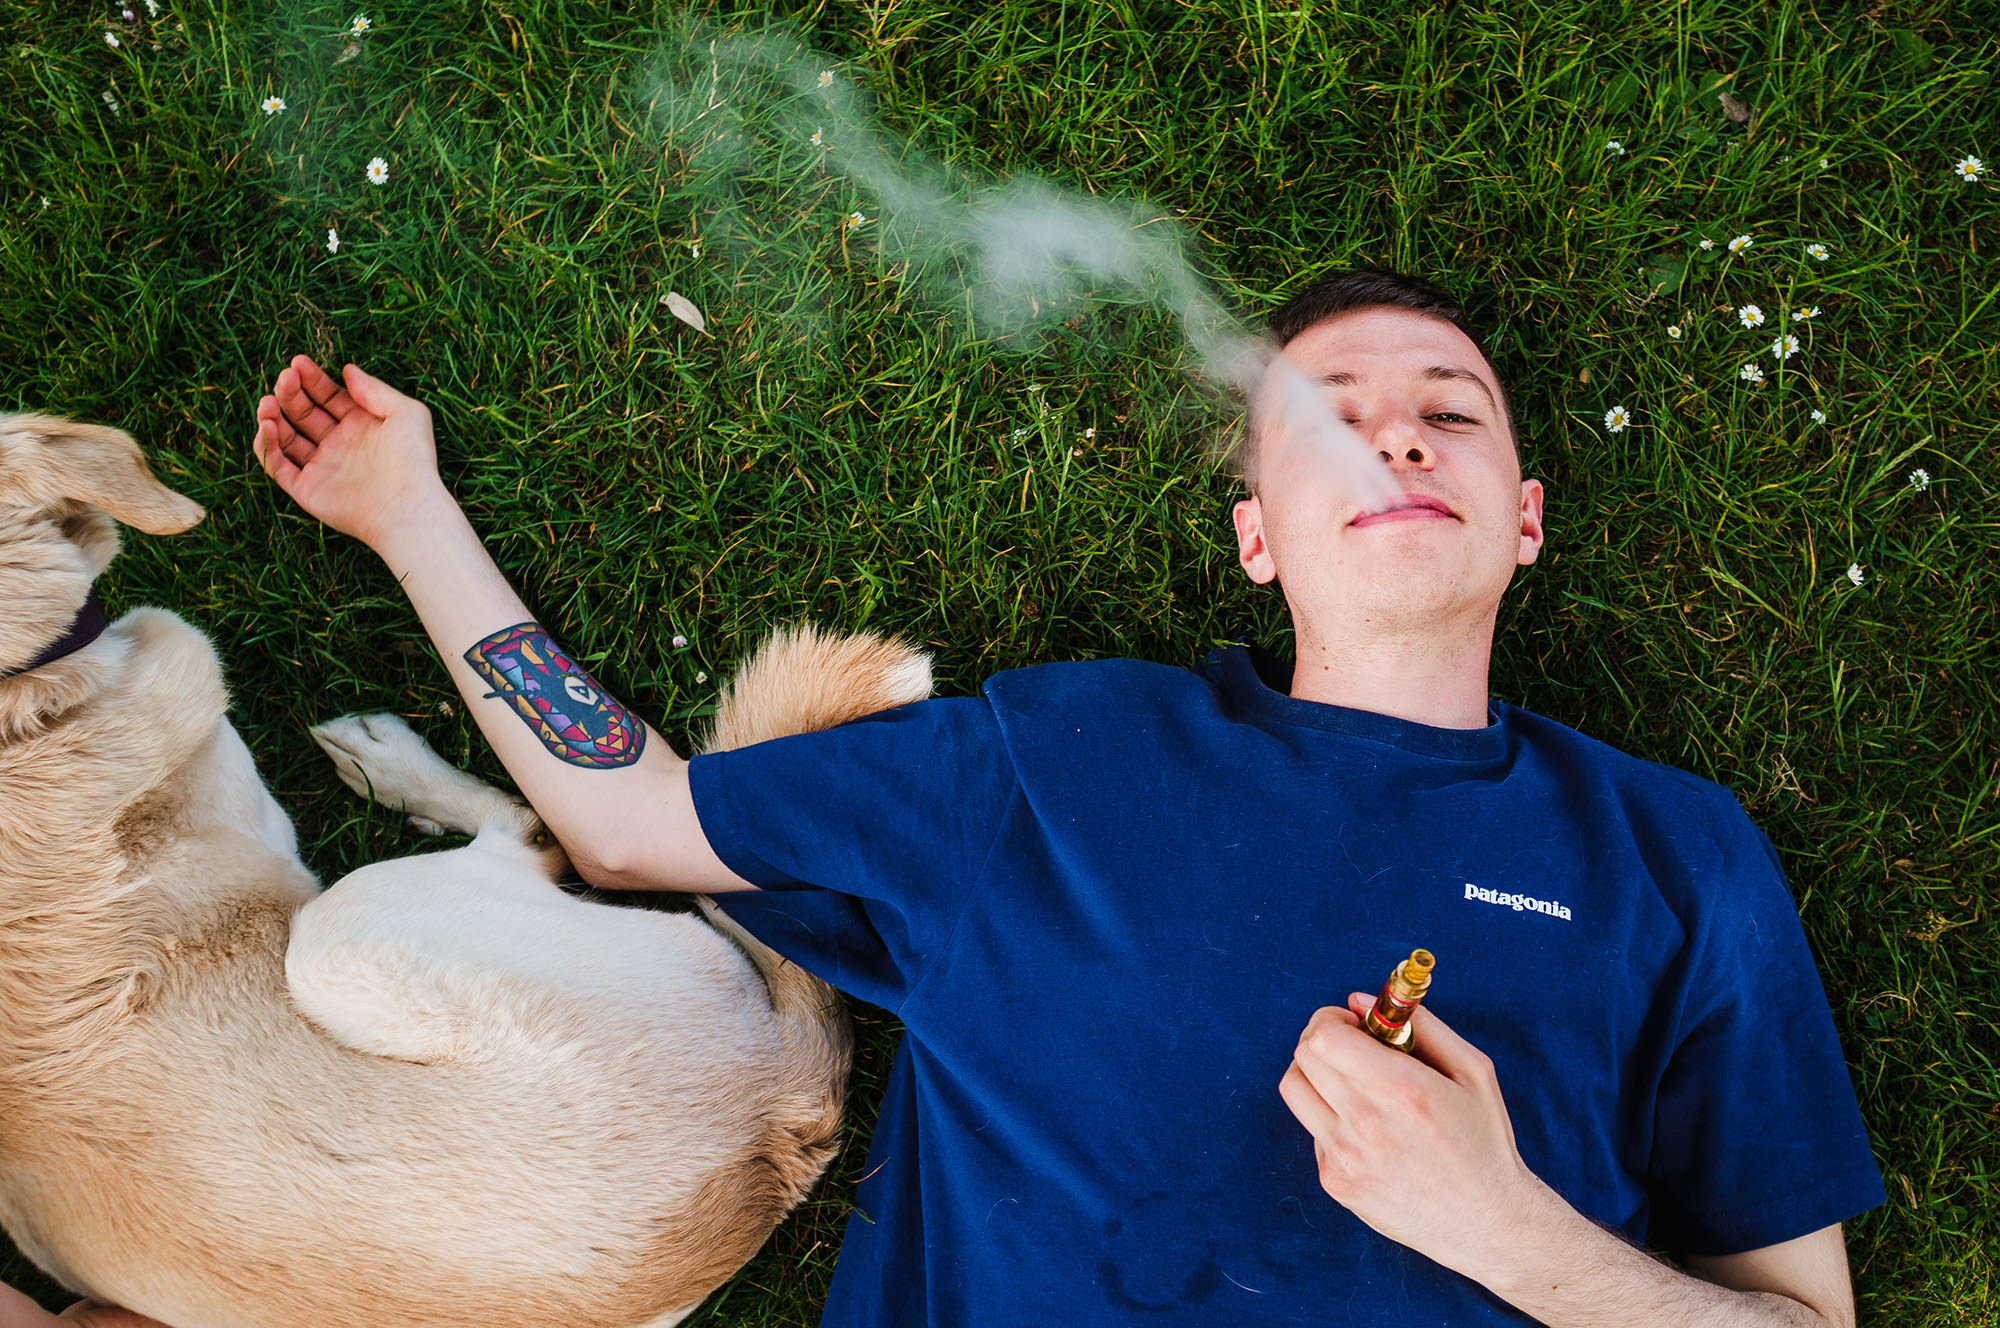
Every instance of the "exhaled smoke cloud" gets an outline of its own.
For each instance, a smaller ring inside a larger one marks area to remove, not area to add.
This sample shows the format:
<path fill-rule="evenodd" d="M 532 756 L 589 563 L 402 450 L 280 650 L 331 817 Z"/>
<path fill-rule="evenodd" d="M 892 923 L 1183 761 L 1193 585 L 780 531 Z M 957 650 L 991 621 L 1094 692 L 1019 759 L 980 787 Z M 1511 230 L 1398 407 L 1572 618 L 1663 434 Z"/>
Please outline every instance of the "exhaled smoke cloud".
<path fill-rule="evenodd" d="M 1029 177 L 986 185 L 954 179 L 941 165 L 876 124 L 861 93 L 831 59 L 812 50 L 781 26 L 750 34 L 723 32 L 690 17 L 670 37 L 641 97 L 671 147 L 685 154 L 689 175 L 705 202 L 704 231 L 749 238 L 758 184 L 818 155 L 827 169 L 853 181 L 878 201 L 873 235 L 885 262 L 941 305 L 966 308 L 981 334 L 1011 338 L 1107 303 L 1148 306 L 1172 314 L 1209 379 L 1231 386 L 1255 405 L 1259 431 L 1307 440 L 1335 469 L 1359 503 L 1378 509 L 1394 503 L 1401 491 L 1359 436 L 1334 415 L 1318 389 L 1229 313 L 1189 263 L 1180 226 L 1135 204 L 1113 204 Z"/>

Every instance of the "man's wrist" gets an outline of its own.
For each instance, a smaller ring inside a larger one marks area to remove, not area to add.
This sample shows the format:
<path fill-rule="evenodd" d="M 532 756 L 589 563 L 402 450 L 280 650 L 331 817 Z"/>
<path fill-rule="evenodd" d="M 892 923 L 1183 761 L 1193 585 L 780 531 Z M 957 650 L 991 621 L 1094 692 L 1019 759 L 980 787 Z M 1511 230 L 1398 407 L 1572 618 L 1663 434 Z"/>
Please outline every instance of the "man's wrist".
<path fill-rule="evenodd" d="M 1598 1231 L 1544 1181 L 1525 1169 L 1514 1199 L 1488 1228 L 1493 1241 L 1472 1243 L 1461 1259 L 1451 1260 L 1451 1267 L 1505 1299 L 1542 1277 L 1547 1267 L 1558 1266 L 1567 1252 L 1576 1249 L 1578 1228 Z"/>
<path fill-rule="evenodd" d="M 385 505 L 364 541 L 400 579 L 414 570 L 426 549 L 434 546 L 439 537 L 469 526 L 455 499 L 440 482 L 395 499 Z"/>

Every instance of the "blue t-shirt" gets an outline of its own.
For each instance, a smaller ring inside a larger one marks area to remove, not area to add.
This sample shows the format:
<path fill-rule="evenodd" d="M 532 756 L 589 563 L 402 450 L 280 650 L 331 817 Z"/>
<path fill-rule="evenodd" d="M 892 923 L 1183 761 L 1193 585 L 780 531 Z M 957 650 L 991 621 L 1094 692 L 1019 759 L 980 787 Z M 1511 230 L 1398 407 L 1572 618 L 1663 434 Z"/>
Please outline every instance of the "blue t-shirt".
<path fill-rule="evenodd" d="M 721 896 L 722 907 L 780 953 L 905 1024 L 822 1322 L 832 1328 L 1298 1324 L 1467 1325 L 1532 1323 L 1477 1284 L 1371 1231 L 1321 1190 L 1311 1141 L 1276 1089 L 1313 1010 L 1374 989 L 1418 945 L 1438 956 L 1429 1008 L 1493 1059 L 1525 1163 L 1588 1218 L 1649 1246 L 1683 1254 L 1739 1253 L 1849 1219 L 1885 1199 L 1820 983 L 1774 851 L 1728 792 L 1688 774 L 1628 757 L 1561 725 L 1497 702 L 1482 730 L 1451 730 L 1289 697 L 1282 667 L 1236 647 L 1197 672 L 1132 661 L 1047 665 L 994 676 L 979 698 L 929 700 L 826 731 L 696 759 L 690 776 L 708 842 L 735 872 L 769 892 Z"/>

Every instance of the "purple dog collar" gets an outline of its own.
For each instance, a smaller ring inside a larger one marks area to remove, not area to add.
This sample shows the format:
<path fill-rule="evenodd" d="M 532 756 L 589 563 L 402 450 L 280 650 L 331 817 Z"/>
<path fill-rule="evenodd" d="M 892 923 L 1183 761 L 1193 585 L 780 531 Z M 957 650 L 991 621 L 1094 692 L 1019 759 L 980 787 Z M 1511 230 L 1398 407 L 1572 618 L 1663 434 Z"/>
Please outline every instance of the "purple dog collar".
<path fill-rule="evenodd" d="M 17 668 L 0 672 L 0 680 L 25 674 L 76 652 L 93 643 L 106 630 L 107 622 L 97 591 L 93 588 L 75 619 L 64 636 L 52 644 L 33 659 Z"/>

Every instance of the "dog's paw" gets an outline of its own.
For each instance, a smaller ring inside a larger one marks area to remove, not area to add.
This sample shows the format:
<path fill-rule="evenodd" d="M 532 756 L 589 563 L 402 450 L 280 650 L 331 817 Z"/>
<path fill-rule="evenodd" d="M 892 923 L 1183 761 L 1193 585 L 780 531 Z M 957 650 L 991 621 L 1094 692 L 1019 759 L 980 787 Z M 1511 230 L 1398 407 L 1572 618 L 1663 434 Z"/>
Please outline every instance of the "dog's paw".
<path fill-rule="evenodd" d="M 377 714 L 347 716 L 312 727 L 309 733 L 332 760 L 341 781 L 358 794 L 398 810 L 413 811 L 412 803 L 421 799 L 437 783 L 440 775 L 450 776 L 453 772 L 416 732 L 397 715 Z"/>

